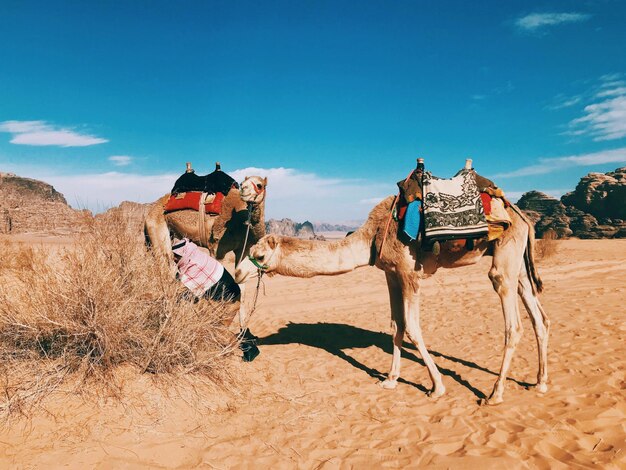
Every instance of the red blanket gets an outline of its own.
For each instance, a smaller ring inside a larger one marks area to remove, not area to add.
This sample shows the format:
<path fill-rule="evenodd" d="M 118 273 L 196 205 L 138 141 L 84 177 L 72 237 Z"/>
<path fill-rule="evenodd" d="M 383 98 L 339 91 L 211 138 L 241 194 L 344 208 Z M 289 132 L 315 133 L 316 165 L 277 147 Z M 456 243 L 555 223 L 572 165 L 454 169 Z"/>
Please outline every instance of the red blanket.
<path fill-rule="evenodd" d="M 203 193 L 193 191 L 195 192 L 188 192 L 175 195 L 171 195 L 165 206 L 164 211 L 166 213 L 181 210 L 189 209 L 198 211 L 199 209 L 200 199 Z M 205 212 L 208 214 L 221 214 L 221 208 L 224 196 L 221 192 L 216 193 L 213 201 L 209 203 L 205 203 Z"/>

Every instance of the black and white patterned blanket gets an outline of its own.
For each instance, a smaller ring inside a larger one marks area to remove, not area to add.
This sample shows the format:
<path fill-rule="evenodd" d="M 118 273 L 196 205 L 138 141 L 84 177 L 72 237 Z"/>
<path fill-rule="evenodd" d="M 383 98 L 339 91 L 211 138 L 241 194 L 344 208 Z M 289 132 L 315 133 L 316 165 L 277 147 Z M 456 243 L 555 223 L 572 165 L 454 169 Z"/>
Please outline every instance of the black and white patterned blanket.
<path fill-rule="evenodd" d="M 428 171 L 424 175 L 423 185 L 424 215 L 425 238 L 432 240 L 441 240 L 480 237 L 487 234 L 488 227 L 474 174 L 471 170 L 462 170 L 451 179 L 442 179 L 432 176 Z"/>

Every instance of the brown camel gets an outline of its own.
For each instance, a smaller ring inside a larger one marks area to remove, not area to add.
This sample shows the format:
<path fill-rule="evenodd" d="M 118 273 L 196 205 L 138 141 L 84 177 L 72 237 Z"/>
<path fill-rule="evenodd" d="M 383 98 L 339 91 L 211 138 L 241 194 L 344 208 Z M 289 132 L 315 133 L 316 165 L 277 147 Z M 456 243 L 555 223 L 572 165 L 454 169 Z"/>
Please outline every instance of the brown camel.
<path fill-rule="evenodd" d="M 542 393 L 547 392 L 547 353 L 550 322 L 536 294 L 542 290 L 542 283 L 535 268 L 533 256 L 534 229 L 532 224 L 516 206 L 507 209 L 513 224 L 498 241 L 477 241 L 472 250 L 455 251 L 452 243 L 444 242 L 439 256 L 420 250 L 419 244 L 405 244 L 397 237 L 398 229 L 396 221 L 390 225 L 383 253 L 379 255 L 387 221 L 392 206 L 393 196 L 382 201 L 371 211 L 365 224 L 352 234 L 342 240 L 329 243 L 271 235 L 267 235 L 251 248 L 250 254 L 265 272 L 305 278 L 320 275 L 335 275 L 351 271 L 360 266 L 374 265 L 385 271 L 389 292 L 393 330 L 393 357 L 387 379 L 380 383 L 384 388 L 395 389 L 400 373 L 401 348 L 405 333 L 418 350 L 426 365 L 433 384 L 431 396 L 438 397 L 446 392 L 440 373 L 429 353 L 423 339 L 419 321 L 419 280 L 435 273 L 438 267 L 452 268 L 476 263 L 484 255 L 494 256 L 489 277 L 501 301 L 505 324 L 505 348 L 500 372 L 486 405 L 502 403 L 506 379 L 514 352 L 522 334 L 522 325 L 515 292 L 520 295 L 533 324 L 538 346 L 539 366 L 536 390 Z M 242 283 L 259 269 L 250 260 L 243 260 L 236 272 L 236 282 Z"/>
<path fill-rule="evenodd" d="M 221 214 L 201 216 L 197 210 L 181 210 L 165 214 L 163 209 L 171 194 L 167 194 L 154 203 L 146 215 L 144 229 L 146 240 L 154 250 L 171 260 L 171 236 L 188 238 L 197 244 L 206 247 L 214 257 L 222 261 L 229 252 L 234 252 L 236 263 L 244 256 L 248 254 L 249 248 L 265 235 L 265 226 L 264 213 L 267 179 L 259 176 L 251 176 L 244 179 L 239 190 L 232 188 L 223 200 Z"/>
<path fill-rule="evenodd" d="M 146 242 L 158 253 L 167 258 L 172 266 L 172 272 L 175 273 L 172 250 L 172 236 L 182 238 L 186 237 L 209 250 L 210 254 L 219 260 L 223 260 L 231 250 L 235 256 L 235 265 L 248 254 L 250 247 L 265 235 L 265 219 L 264 214 L 267 178 L 256 176 L 244 178 L 239 190 L 232 188 L 223 200 L 221 214 L 213 216 L 201 215 L 197 211 L 185 210 L 164 214 L 164 207 L 170 196 L 166 194 L 154 203 L 146 215 L 144 226 Z M 242 329 L 247 315 L 242 301 L 239 310 L 239 321 Z M 240 284 L 242 299 L 244 294 L 244 286 Z"/>

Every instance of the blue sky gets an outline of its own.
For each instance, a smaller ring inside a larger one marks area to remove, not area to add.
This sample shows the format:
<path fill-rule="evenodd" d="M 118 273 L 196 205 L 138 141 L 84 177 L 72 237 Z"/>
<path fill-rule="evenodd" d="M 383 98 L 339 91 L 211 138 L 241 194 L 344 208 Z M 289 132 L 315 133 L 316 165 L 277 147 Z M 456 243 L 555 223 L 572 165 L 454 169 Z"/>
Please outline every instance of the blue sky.
<path fill-rule="evenodd" d="M 531 188 L 558 195 L 573 188 L 581 176 L 591 171 L 609 171 L 626 163 L 626 2 L 605 0 L 520 2 L 410 1 L 300 1 L 268 2 L 212 1 L 80 2 L 2 0 L 0 12 L 0 170 L 46 180 L 66 195 L 71 205 L 100 210 L 125 199 L 147 202 L 168 191 L 189 160 L 200 173 L 211 172 L 215 161 L 240 181 L 248 173 L 269 177 L 267 217 L 336 222 L 364 219 L 375 201 L 396 191 L 395 182 L 405 177 L 420 155 L 436 176 L 450 177 L 470 155 L 478 172 L 491 177 L 514 199 Z"/>

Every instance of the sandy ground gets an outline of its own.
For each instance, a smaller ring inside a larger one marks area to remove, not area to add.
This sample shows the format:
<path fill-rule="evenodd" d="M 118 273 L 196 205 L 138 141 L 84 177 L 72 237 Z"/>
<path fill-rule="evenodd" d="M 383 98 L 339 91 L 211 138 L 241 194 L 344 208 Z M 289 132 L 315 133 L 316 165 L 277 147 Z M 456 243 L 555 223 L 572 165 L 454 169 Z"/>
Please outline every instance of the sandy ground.
<path fill-rule="evenodd" d="M 427 372 L 415 349 L 406 344 L 401 381 L 396 390 L 384 390 L 376 385 L 390 365 L 389 309 L 383 272 L 368 267 L 341 276 L 300 279 L 276 277 L 265 279 L 265 293 L 252 320 L 252 331 L 262 338 L 261 355 L 251 364 L 234 364 L 243 376 L 244 391 L 235 396 L 216 391 L 201 408 L 183 392 L 168 398 L 152 386 L 149 378 L 129 379 L 124 404 L 83 402 L 70 395 L 53 397 L 32 419 L 9 423 L 0 431 L 0 467 L 5 468 L 325 468 L 553 468 L 626 468 L 626 326 L 624 310 L 626 299 L 626 241 L 560 241 L 558 256 L 539 264 L 546 288 L 541 300 L 552 320 L 549 360 L 550 390 L 543 396 L 528 386 L 535 383 L 537 364 L 536 345 L 528 317 L 523 314 L 525 332 L 512 365 L 503 405 L 482 408 L 477 402 L 490 392 L 500 365 L 503 342 L 503 322 L 498 300 L 486 275 L 490 260 L 485 258 L 479 265 L 441 272 L 422 284 L 422 324 L 427 345 L 444 376 L 447 394 L 435 401 L 425 394 L 430 385 Z"/>

